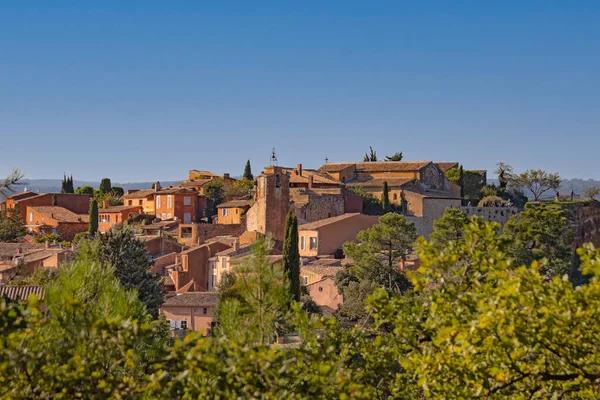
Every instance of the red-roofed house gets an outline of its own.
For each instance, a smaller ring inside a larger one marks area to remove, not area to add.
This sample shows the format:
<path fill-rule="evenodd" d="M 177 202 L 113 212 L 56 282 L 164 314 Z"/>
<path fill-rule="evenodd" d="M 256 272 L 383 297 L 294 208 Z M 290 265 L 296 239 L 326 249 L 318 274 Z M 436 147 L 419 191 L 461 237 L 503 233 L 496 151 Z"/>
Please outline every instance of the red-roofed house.
<path fill-rule="evenodd" d="M 89 219 L 89 215 L 85 214 L 77 214 L 63 207 L 55 206 L 28 206 L 26 213 L 26 228 L 32 233 L 40 235 L 51 234 L 58 234 L 64 240 L 71 241 L 77 233 L 83 232 L 88 230 Z"/>
<path fill-rule="evenodd" d="M 130 214 L 140 214 L 142 211 L 142 205 L 124 205 L 120 206 L 106 207 L 98 210 L 98 230 L 101 232 L 108 232 L 114 224 L 122 223 L 127 220 Z"/>

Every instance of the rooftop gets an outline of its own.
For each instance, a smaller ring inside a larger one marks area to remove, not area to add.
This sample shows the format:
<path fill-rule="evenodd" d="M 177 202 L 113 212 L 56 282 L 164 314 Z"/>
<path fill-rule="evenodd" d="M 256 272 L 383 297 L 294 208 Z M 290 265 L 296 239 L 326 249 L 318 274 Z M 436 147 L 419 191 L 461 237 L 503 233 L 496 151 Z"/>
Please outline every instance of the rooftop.
<path fill-rule="evenodd" d="M 393 161 L 387 161 L 383 162 L 367 162 L 345 163 L 329 163 L 325 164 L 319 168 L 319 172 L 339 172 L 350 166 L 355 166 L 357 172 L 407 172 L 418 171 L 432 162 L 430 161 L 406 161 L 408 162 L 400 161 L 399 162 Z"/>
<path fill-rule="evenodd" d="M 217 208 L 241 208 L 250 207 L 254 204 L 254 200 L 248 199 L 239 199 L 237 200 L 232 200 L 218 205 Z"/>
<path fill-rule="evenodd" d="M 459 163 L 457 162 L 434 162 L 434 164 L 438 165 L 439 168 L 444 172 L 445 172 L 453 168 L 457 168 L 459 167 Z"/>
<path fill-rule="evenodd" d="M 0 258 L 11 258 L 16 255 L 19 248 L 20 248 L 22 254 L 30 252 L 33 250 L 40 250 L 45 248 L 45 244 L 39 244 L 17 243 L 10 243 L 0 242 Z"/>
<path fill-rule="evenodd" d="M 189 292 L 185 293 L 179 294 L 166 300 L 163 306 L 184 306 L 191 307 L 212 306 L 216 306 L 218 301 L 218 292 Z"/>
<path fill-rule="evenodd" d="M 70 223 L 85 222 L 89 222 L 89 216 L 81 214 L 76 214 L 69 210 L 65 208 L 57 206 L 30 206 L 31 209 L 40 214 L 42 214 L 60 222 Z"/>
<path fill-rule="evenodd" d="M 355 179 L 347 181 L 346 186 L 349 187 L 370 187 L 383 188 L 384 182 L 387 182 L 388 186 L 393 187 L 400 187 L 406 185 L 414 180 L 411 178 L 397 178 L 391 177 L 389 178 L 360 179 Z"/>
<path fill-rule="evenodd" d="M 142 207 L 138 205 L 123 205 L 121 206 L 112 206 L 107 208 L 103 208 L 98 210 L 99 213 L 118 213 L 131 209 L 136 209 Z"/>
<path fill-rule="evenodd" d="M 352 218 L 362 215 L 366 217 L 373 218 L 377 218 L 372 216 L 368 216 L 360 213 L 347 213 L 342 215 L 334 217 L 328 218 L 313 222 L 305 224 L 299 225 L 299 230 L 316 230 L 322 227 L 333 224 Z"/>
<path fill-rule="evenodd" d="M 332 276 L 336 276 L 337 272 L 343 269 L 343 267 L 339 266 L 301 266 L 301 271 L 307 271 L 319 275 L 323 277 Z"/>
<path fill-rule="evenodd" d="M 154 189 L 144 189 L 142 190 L 130 190 L 125 193 L 123 197 L 125 199 L 140 199 L 145 198 L 155 193 Z"/>
<path fill-rule="evenodd" d="M 45 290 L 43 286 L 14 286 L 0 285 L 0 297 L 6 297 L 11 300 L 27 300 L 28 297 L 33 294 L 35 296 L 40 300 L 43 300 L 45 295 Z"/>

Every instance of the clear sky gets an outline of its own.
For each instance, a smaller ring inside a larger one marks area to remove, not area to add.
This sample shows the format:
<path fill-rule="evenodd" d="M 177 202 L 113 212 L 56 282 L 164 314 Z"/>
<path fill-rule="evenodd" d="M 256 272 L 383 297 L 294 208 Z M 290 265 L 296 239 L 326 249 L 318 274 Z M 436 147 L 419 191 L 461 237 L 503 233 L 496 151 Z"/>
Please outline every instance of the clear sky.
<path fill-rule="evenodd" d="M 30 1 L 0 2 L 0 177 L 19 166 L 29 178 L 61 178 L 64 170 L 80 180 L 97 180 L 105 176 L 119 182 L 182 179 L 191 168 L 241 175 L 246 158 L 251 160 L 255 174 L 267 164 L 272 146 L 276 147 L 280 164 L 318 168 L 327 156 L 332 161 L 360 160 L 371 144 L 381 156 L 403 150 L 406 160 L 460 161 L 468 168 L 492 170 L 499 160 L 513 164 L 517 169 L 544 168 L 567 177 L 600 178 L 600 1 L 347 1 L 153 1 Z"/>

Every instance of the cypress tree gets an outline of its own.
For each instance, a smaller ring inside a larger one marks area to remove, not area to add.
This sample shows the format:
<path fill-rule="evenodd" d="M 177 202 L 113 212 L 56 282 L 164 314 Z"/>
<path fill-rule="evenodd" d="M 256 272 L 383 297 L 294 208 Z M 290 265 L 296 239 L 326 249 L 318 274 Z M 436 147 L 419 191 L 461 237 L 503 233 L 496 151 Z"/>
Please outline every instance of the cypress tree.
<path fill-rule="evenodd" d="M 286 224 L 282 254 L 282 259 L 284 272 L 293 301 L 300 301 L 300 258 L 298 246 L 298 224 L 297 217 L 293 215 L 291 209 L 286 218 Z"/>
<path fill-rule="evenodd" d="M 88 231 L 89 235 L 93 236 L 97 233 L 98 229 L 98 203 L 96 199 L 93 199 L 90 204 L 89 221 L 89 226 Z"/>
<path fill-rule="evenodd" d="M 52 206 L 56 206 L 58 205 L 57 202 L 57 198 L 56 194 L 53 194 L 52 197 Z"/>
<path fill-rule="evenodd" d="M 462 165 L 461 164 L 459 171 L 459 179 L 458 184 L 460 185 L 461 191 L 461 196 L 463 199 L 465 194 L 464 187 L 464 170 Z"/>
<path fill-rule="evenodd" d="M 252 180 L 254 180 L 253 177 L 251 170 L 250 160 L 247 160 L 247 162 L 244 169 L 243 175 L 243 179 Z"/>
<path fill-rule="evenodd" d="M 110 193 L 112 189 L 111 180 L 108 178 L 103 178 L 101 181 L 99 188 L 99 190 L 101 194 L 105 194 Z"/>
<path fill-rule="evenodd" d="M 67 193 L 67 184 L 68 186 L 66 174 L 64 174 L 63 179 L 61 185 L 61 193 Z"/>
<path fill-rule="evenodd" d="M 383 181 L 383 192 L 382 203 L 382 207 L 384 211 L 385 212 L 389 211 L 390 206 L 389 197 L 389 190 L 387 181 Z"/>

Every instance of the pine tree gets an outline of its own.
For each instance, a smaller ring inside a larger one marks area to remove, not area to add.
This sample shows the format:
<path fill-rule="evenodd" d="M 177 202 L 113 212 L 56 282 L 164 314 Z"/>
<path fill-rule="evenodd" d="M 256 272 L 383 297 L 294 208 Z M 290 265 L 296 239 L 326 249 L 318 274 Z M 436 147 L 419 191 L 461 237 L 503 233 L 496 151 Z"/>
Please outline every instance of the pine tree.
<path fill-rule="evenodd" d="M 289 288 L 293 300 L 298 301 L 300 300 L 300 258 L 298 246 L 298 222 L 297 217 L 290 211 L 286 219 L 286 224 L 282 254 L 283 268 Z"/>
<path fill-rule="evenodd" d="M 133 230 L 126 226 L 116 225 L 108 232 L 99 236 L 98 254 L 102 262 L 113 267 L 116 276 L 124 287 L 130 289 L 136 289 L 139 300 L 144 303 L 149 314 L 157 318 L 158 310 L 163 302 L 163 288 L 157 276 L 151 273 L 147 250 L 144 243 L 136 239 Z"/>
<path fill-rule="evenodd" d="M 383 181 L 383 187 L 382 206 L 384 212 L 390 211 L 389 210 L 390 206 L 389 195 L 389 190 L 387 181 Z"/>
<path fill-rule="evenodd" d="M 93 199 L 90 204 L 89 221 L 89 226 L 88 231 L 89 235 L 93 236 L 97 233 L 98 229 L 98 203 L 96 199 Z"/>
<path fill-rule="evenodd" d="M 243 179 L 245 179 L 253 181 L 254 179 L 251 169 L 250 160 L 247 160 L 247 162 L 244 169 L 243 175 Z"/>

